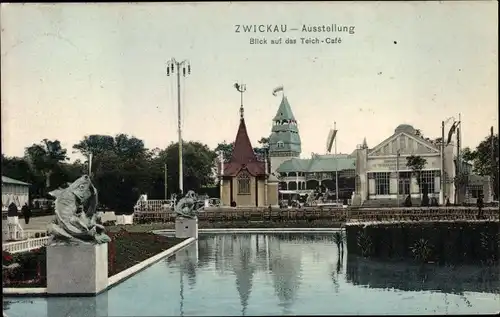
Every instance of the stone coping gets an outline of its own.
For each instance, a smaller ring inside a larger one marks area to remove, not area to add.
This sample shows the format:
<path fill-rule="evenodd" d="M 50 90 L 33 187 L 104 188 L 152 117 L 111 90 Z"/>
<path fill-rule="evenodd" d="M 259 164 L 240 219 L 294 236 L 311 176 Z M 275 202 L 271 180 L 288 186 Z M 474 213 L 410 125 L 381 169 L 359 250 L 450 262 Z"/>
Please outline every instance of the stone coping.
<path fill-rule="evenodd" d="M 364 227 L 374 225 L 386 225 L 406 223 L 418 223 L 422 224 L 427 223 L 474 223 L 495 222 L 499 222 L 499 220 L 487 219 L 473 219 L 469 220 L 406 220 L 398 221 L 400 220 L 388 221 L 362 221 L 358 222 L 352 221 L 345 224 L 346 227 L 351 226 L 362 226 Z"/>
<path fill-rule="evenodd" d="M 138 273 L 162 259 L 171 255 L 195 241 L 197 238 L 191 237 L 172 247 L 145 260 L 108 278 L 108 286 L 101 293 L 106 291 Z M 41 296 L 62 297 L 60 296 L 67 297 L 76 296 L 80 297 L 87 296 L 95 296 L 99 294 L 80 295 L 82 294 L 47 294 L 47 288 L 3 288 L 3 296 L 31 296 L 36 295 Z"/>
<path fill-rule="evenodd" d="M 213 228 L 209 228 L 205 229 L 199 229 L 199 233 L 202 234 L 216 233 L 223 234 L 246 233 L 329 233 L 336 232 L 342 230 L 341 228 L 223 228 L 219 229 Z M 172 229 L 161 229 L 152 231 L 153 233 L 158 234 L 174 234 L 176 230 Z"/>

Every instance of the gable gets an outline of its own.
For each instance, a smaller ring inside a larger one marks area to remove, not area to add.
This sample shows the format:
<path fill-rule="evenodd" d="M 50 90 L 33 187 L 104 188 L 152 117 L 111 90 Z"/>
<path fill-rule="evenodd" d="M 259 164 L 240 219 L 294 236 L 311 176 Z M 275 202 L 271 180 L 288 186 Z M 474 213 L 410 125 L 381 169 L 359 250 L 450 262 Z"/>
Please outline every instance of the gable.
<path fill-rule="evenodd" d="M 439 154 L 440 152 L 438 148 L 432 144 L 418 137 L 403 132 L 394 135 L 385 140 L 374 148 L 371 152 L 369 152 L 368 156 L 385 156 L 396 155 L 399 148 L 401 155 L 410 155 L 433 154 Z"/>

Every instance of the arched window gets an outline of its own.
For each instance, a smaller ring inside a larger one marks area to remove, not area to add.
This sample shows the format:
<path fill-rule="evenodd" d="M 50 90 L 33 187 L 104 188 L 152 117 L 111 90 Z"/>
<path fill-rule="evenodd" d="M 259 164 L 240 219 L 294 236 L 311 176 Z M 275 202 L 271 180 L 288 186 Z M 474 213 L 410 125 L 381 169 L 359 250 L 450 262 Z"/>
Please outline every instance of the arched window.
<path fill-rule="evenodd" d="M 248 174 L 246 173 L 241 173 L 238 177 L 238 194 L 250 194 L 250 178 Z"/>

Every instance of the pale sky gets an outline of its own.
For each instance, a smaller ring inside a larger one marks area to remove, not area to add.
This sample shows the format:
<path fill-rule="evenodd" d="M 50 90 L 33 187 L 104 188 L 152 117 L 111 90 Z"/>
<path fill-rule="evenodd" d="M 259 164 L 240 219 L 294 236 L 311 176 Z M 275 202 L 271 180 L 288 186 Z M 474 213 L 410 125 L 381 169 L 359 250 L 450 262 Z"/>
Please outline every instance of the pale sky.
<path fill-rule="evenodd" d="M 489 132 L 489 126 L 498 127 L 498 3 L 494 1 L 419 2 L 241 3 L 73 4 L 1 4 L 1 100 L 2 154 L 22 156 L 24 148 L 45 138 L 59 139 L 73 157 L 71 146 L 87 135 L 125 133 L 143 139 L 148 148 L 165 147 L 177 138 L 177 97 L 174 77 L 166 77 L 166 61 L 171 58 L 190 60 L 192 67 L 191 75 L 182 81 L 183 140 L 199 140 L 213 148 L 218 142 L 234 140 L 239 120 L 240 96 L 233 86 L 237 80 L 246 84 L 247 90 L 244 97 L 245 115 L 249 135 L 254 146 L 260 137 L 268 135 L 281 98 L 272 96 L 272 89 L 282 84 L 298 122 L 302 143 L 302 157 L 308 157 L 311 152 L 324 153 L 328 132 L 336 120 L 338 131 L 338 152 L 349 153 L 366 137 L 369 146 L 373 147 L 392 134 L 398 123 L 409 123 L 429 137 L 439 137 L 441 120 L 461 113 L 463 146 L 476 146 Z M 235 25 L 287 25 L 287 33 L 235 33 Z M 332 25 L 355 26 L 355 33 L 305 33 L 300 30 L 303 25 Z M 295 38 L 298 44 L 250 45 L 250 37 L 273 39 Z M 300 37 L 341 38 L 341 44 L 300 44 Z"/>

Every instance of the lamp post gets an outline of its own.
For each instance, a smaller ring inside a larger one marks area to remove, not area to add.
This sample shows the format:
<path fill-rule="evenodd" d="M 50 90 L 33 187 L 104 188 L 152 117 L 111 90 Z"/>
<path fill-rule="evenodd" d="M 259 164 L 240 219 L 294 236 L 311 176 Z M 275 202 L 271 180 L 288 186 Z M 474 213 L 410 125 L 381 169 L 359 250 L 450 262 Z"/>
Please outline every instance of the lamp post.
<path fill-rule="evenodd" d="M 338 166 L 337 147 L 337 139 L 335 134 L 335 140 L 334 138 L 335 145 L 334 143 L 335 162 L 335 181 L 336 199 L 336 207 L 338 207 L 339 199 L 338 201 L 339 195 L 338 182 Z M 336 122 L 334 122 L 334 131 L 336 131 Z"/>
<path fill-rule="evenodd" d="M 190 62 L 188 60 L 184 60 L 180 62 L 176 61 L 174 57 L 167 62 L 167 76 L 176 73 L 177 75 L 177 83 L 178 111 L 178 130 L 179 162 L 179 189 L 181 194 L 183 194 L 183 163 L 182 144 L 183 146 L 182 138 L 181 115 L 181 103 L 180 88 L 180 84 L 181 68 L 182 70 L 182 76 L 186 77 L 190 74 L 191 70 Z"/>
<path fill-rule="evenodd" d="M 396 163 L 396 176 L 397 180 L 396 193 L 397 203 L 397 207 L 400 207 L 399 192 L 400 183 L 399 170 L 399 161 L 401 149 L 399 149 L 397 150 Z"/>
<path fill-rule="evenodd" d="M 445 195 L 445 186 L 446 182 L 445 177 L 445 167 L 444 169 L 445 161 L 444 157 L 445 143 L 445 125 L 451 120 L 455 121 L 455 117 L 450 117 L 441 122 L 441 154 L 440 152 L 441 160 L 441 167 L 440 171 L 441 175 L 440 180 L 441 180 L 440 201 L 440 202 L 443 206 L 445 203 L 444 197 Z"/>

